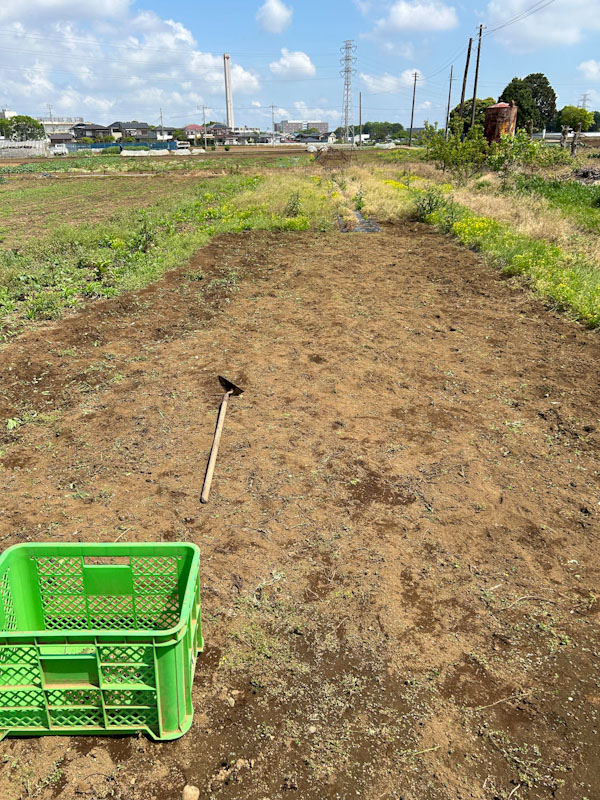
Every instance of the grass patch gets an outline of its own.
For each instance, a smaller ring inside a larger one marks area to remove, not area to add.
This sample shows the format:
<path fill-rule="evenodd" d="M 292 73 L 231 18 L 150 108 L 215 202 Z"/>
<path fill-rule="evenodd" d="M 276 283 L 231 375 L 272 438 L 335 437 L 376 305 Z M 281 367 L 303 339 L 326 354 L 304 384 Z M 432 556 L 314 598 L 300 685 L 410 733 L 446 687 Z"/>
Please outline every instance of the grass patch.
<path fill-rule="evenodd" d="M 5 337 L 19 331 L 25 320 L 58 319 L 65 308 L 74 308 L 87 299 L 108 297 L 149 284 L 169 269 L 183 264 L 214 235 L 247 230 L 326 230 L 334 224 L 337 205 L 331 194 L 304 175 L 289 175 L 283 193 L 279 176 L 249 176 L 234 174 L 220 178 L 196 182 L 185 191 L 178 191 L 142 212 L 130 207 L 108 221 L 59 228 L 44 239 L 31 241 L 17 249 L 0 249 L 0 336 Z"/>
<path fill-rule="evenodd" d="M 585 229 L 600 234 L 600 186 L 583 184 L 575 181 L 550 180 L 540 176 L 515 176 L 513 190 L 519 194 L 540 196 L 546 199 L 550 204 L 576 220 L 578 225 Z"/>

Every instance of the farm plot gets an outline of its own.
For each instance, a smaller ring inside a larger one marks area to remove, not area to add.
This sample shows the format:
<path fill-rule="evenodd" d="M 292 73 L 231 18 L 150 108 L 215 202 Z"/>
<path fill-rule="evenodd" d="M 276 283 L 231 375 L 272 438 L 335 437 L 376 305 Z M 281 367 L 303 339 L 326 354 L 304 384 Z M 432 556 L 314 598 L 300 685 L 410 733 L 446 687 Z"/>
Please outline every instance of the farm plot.
<path fill-rule="evenodd" d="M 2 742 L 1 797 L 73 800 L 79 797 L 172 800 L 187 782 L 200 786 L 202 798 L 404 798 L 408 800 L 597 798 L 599 702 L 599 386 L 597 334 L 553 314 L 511 282 L 502 280 L 476 255 L 421 224 L 403 222 L 373 234 L 253 231 L 218 236 L 190 262 L 147 288 L 90 304 L 65 320 L 40 323 L 0 349 L 2 447 L 0 536 L 2 547 L 22 541 L 194 541 L 201 546 L 205 639 L 193 692 L 195 718 L 191 733 L 171 744 L 156 744 L 144 739 L 33 739 Z M 198 497 L 219 398 L 216 374 L 225 374 L 247 390 L 231 404 L 210 504 L 201 508 Z"/>
<path fill-rule="evenodd" d="M 198 184 L 198 179 L 189 176 L 157 174 L 151 177 L 124 177 L 117 175 L 105 179 L 101 176 L 93 178 L 72 178 L 67 180 L 45 179 L 38 176 L 32 179 L 15 178 L 0 184 L 0 239 L 4 247 L 20 247 L 30 240 L 45 236 L 52 230 L 62 226 L 102 222 L 133 208 L 140 209 L 155 205 L 166 199 L 190 192 L 190 188 Z"/>

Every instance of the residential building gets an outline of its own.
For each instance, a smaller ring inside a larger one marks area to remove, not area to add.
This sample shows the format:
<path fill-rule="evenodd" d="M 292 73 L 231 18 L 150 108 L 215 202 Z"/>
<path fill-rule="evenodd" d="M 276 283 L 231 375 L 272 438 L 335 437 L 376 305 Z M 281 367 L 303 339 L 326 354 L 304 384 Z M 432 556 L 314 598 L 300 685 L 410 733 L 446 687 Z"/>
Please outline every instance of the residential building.
<path fill-rule="evenodd" d="M 74 124 L 70 130 L 73 134 L 76 140 L 80 140 L 84 138 L 99 139 L 111 136 L 112 134 L 110 127 L 87 122 Z"/>
<path fill-rule="evenodd" d="M 301 131 L 294 134 L 291 140 L 300 143 L 309 143 L 328 142 L 329 138 L 329 133 L 321 133 L 303 132 Z"/>
<path fill-rule="evenodd" d="M 51 136 L 54 134 L 64 134 L 69 133 L 74 126 L 84 122 L 83 117 L 56 117 L 36 117 L 36 120 L 42 124 L 47 135 Z"/>
<path fill-rule="evenodd" d="M 196 124 L 188 124 L 181 129 L 185 131 L 189 139 L 199 138 L 203 135 L 204 129 L 202 125 Z"/>
<path fill-rule="evenodd" d="M 327 134 L 329 131 L 329 124 L 326 122 L 318 122 L 298 120 L 294 121 L 283 120 L 279 123 L 275 123 L 275 130 L 285 134 L 291 134 L 300 131 L 304 131 L 310 129 L 314 129 L 318 130 L 320 134 Z"/>
<path fill-rule="evenodd" d="M 116 121 L 109 126 L 110 132 L 115 139 L 128 138 L 132 138 L 137 142 L 147 141 L 151 129 L 148 123 L 135 121 L 126 122 Z"/>
<path fill-rule="evenodd" d="M 51 145 L 53 146 L 59 144 L 71 144 L 75 142 L 75 136 L 71 133 L 50 133 L 48 136 Z"/>
<path fill-rule="evenodd" d="M 17 112 L 12 111 L 5 108 L 4 109 L 0 109 L 0 119 L 8 120 L 16 116 L 17 116 Z"/>

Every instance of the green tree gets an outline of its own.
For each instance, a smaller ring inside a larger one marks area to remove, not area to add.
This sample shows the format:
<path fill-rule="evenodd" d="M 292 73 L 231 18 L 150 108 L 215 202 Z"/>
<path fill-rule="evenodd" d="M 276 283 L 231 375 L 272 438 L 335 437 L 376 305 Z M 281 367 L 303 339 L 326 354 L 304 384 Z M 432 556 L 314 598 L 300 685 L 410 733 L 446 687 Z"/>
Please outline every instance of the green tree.
<path fill-rule="evenodd" d="M 399 123 L 383 122 L 373 122 L 367 121 L 363 126 L 363 134 L 368 134 L 370 138 L 376 141 L 384 141 L 390 138 L 398 138 L 403 134 L 404 130 L 403 125 Z"/>
<path fill-rule="evenodd" d="M 567 126 L 575 130 L 577 129 L 581 122 L 581 131 L 587 131 L 594 124 L 595 120 L 594 113 L 572 105 L 563 107 L 559 113 L 560 126 Z"/>
<path fill-rule="evenodd" d="M 12 129 L 11 120 L 5 119 L 0 119 L 0 137 L 3 137 L 9 140 L 12 136 Z"/>
<path fill-rule="evenodd" d="M 499 98 L 499 102 L 505 102 L 509 103 L 511 100 L 516 104 L 518 109 L 517 116 L 517 128 L 524 128 L 529 130 L 532 121 L 535 128 L 539 128 L 541 123 L 539 116 L 538 108 L 534 100 L 530 84 L 522 79 L 515 77 L 510 82 L 504 89 Z"/>
<path fill-rule="evenodd" d="M 460 184 L 465 182 L 483 169 L 489 154 L 489 146 L 483 135 L 482 128 L 476 124 L 463 139 L 458 122 L 447 139 L 442 130 L 425 122 L 425 131 L 422 136 L 422 142 L 426 148 L 425 159 L 436 162 L 440 169 L 450 171 Z"/>
<path fill-rule="evenodd" d="M 533 121 L 535 126 L 540 128 L 547 127 L 552 121 L 556 113 L 556 94 L 545 75 L 541 73 L 533 73 L 526 76 L 523 80 L 530 88 L 532 97 L 537 110 L 537 119 Z"/>
<path fill-rule="evenodd" d="M 186 132 L 182 129 L 178 129 L 173 132 L 173 136 L 175 140 L 182 141 L 188 141 L 188 137 Z"/>
<path fill-rule="evenodd" d="M 33 118 L 29 116 L 21 115 L 17 115 L 10 120 L 12 128 L 12 138 L 19 141 L 30 140 L 37 140 L 45 138 L 46 134 L 43 125 Z"/>
<path fill-rule="evenodd" d="M 345 135 L 345 128 L 341 127 L 336 128 L 335 132 L 334 132 L 337 139 L 342 139 Z"/>
<path fill-rule="evenodd" d="M 495 104 L 494 98 L 489 97 L 484 99 L 476 98 L 475 113 L 475 125 L 483 128 L 485 116 L 485 109 L 491 105 Z M 468 133 L 471 127 L 472 99 L 465 101 L 463 113 L 464 132 Z M 459 114 L 460 110 L 460 103 L 451 111 L 450 118 L 450 124 L 453 130 L 457 130 L 460 126 Z"/>
<path fill-rule="evenodd" d="M 593 125 L 588 129 L 591 131 L 596 132 L 600 132 L 600 111 L 596 111 L 592 112 L 594 116 L 594 121 Z"/>

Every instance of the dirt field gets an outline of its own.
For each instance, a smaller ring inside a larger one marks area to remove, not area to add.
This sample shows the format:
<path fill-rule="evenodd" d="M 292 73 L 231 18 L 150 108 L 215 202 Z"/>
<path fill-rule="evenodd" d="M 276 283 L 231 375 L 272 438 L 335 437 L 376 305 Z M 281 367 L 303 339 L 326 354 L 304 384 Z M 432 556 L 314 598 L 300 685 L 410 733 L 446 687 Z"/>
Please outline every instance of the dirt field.
<path fill-rule="evenodd" d="M 94 304 L 68 319 L 39 326 L 0 349 L 0 417 L 25 423 L 11 432 L 2 424 L 0 541 L 3 548 L 24 541 L 195 541 L 202 549 L 203 626 L 207 646 L 199 661 L 194 689 L 195 719 L 190 733 L 173 743 L 157 744 L 142 737 L 6 739 L 0 747 L 0 798 L 176 800 L 187 781 L 200 787 L 201 795 L 240 800 L 347 798 L 421 800 L 600 799 L 599 470 L 599 336 L 563 319 L 485 266 L 478 257 L 417 223 L 369 234 L 255 233 L 217 238 L 192 262 L 143 291 Z M 224 374 L 247 390 L 231 402 L 210 503 L 201 507 L 199 495 L 220 395 L 216 375 Z"/>

